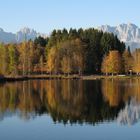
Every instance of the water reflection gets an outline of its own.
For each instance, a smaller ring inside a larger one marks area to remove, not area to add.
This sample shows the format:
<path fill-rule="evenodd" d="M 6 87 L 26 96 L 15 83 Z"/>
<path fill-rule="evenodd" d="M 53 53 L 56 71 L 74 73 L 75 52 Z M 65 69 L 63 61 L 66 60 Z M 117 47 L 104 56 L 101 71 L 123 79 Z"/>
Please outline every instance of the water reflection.
<path fill-rule="evenodd" d="M 54 122 L 60 122 L 65 124 L 69 123 L 73 124 L 74 123 L 87 123 L 95 125 L 95 124 L 100 123 L 106 121 L 113 121 L 117 120 L 121 124 L 132 124 L 136 123 L 139 119 L 140 115 L 140 89 L 139 85 L 140 81 L 137 79 L 129 80 L 101 80 L 93 81 L 71 80 L 53 80 L 27 81 L 11 83 L 1 84 L 0 87 L 0 121 L 8 117 L 15 115 L 24 120 L 29 120 L 41 115 L 46 114 L 50 115 Z"/>
<path fill-rule="evenodd" d="M 118 115 L 117 121 L 121 124 L 124 125 L 129 124 L 127 125 L 132 125 L 138 122 L 140 118 L 140 105 L 135 99 L 135 98 L 131 100 L 129 105 L 129 103 L 126 103 L 126 104 L 125 108 L 120 111 Z"/>

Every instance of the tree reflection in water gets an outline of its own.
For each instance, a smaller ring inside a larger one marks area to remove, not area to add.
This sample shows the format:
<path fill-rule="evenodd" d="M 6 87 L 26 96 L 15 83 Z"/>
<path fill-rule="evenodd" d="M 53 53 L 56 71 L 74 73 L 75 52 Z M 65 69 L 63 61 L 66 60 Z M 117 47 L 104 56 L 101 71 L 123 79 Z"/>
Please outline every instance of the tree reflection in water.
<path fill-rule="evenodd" d="M 118 79 L 112 80 L 96 80 L 92 81 L 72 80 L 37 80 L 18 82 L 2 84 L 0 86 L 0 117 L 2 121 L 4 118 L 16 115 L 22 119 L 29 120 L 41 115 L 46 114 L 50 115 L 52 117 L 53 121 L 57 123 L 60 122 L 65 124 L 69 123 L 74 124 L 72 123 L 77 123 L 81 124 L 86 123 L 92 124 L 94 125 L 106 121 L 114 121 L 117 117 L 120 123 L 124 120 L 126 120 L 125 117 L 120 117 L 123 111 L 131 102 L 131 99 L 135 98 L 136 105 L 139 105 L 140 99 L 140 90 L 139 83 L 140 83 L 138 79 L 124 80 L 116 80 Z M 139 117 L 137 114 L 137 121 Z"/>

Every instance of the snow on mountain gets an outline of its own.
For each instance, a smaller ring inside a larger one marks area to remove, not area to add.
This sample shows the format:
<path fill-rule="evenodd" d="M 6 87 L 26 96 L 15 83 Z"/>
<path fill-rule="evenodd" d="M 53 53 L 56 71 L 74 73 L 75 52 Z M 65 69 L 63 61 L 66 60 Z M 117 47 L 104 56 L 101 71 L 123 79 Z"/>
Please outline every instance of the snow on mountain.
<path fill-rule="evenodd" d="M 117 122 L 122 125 L 132 125 L 136 123 L 140 120 L 140 104 L 134 99 L 133 98 L 130 102 L 130 104 L 127 103 L 124 109 L 120 111 L 117 118 Z"/>
<path fill-rule="evenodd" d="M 105 25 L 104 25 L 100 27 L 98 27 L 98 29 L 103 31 L 104 32 L 115 33 L 113 34 L 117 35 L 120 40 L 126 43 L 127 46 L 130 46 L 131 50 L 134 50 L 136 48 L 140 48 L 140 28 L 134 24 L 130 23 L 126 24 L 121 24 L 117 26 L 111 27 L 113 26 Z"/>
<path fill-rule="evenodd" d="M 33 40 L 37 37 L 39 36 L 46 37 L 46 35 L 44 34 L 37 33 L 36 31 L 27 27 L 26 27 L 24 28 L 23 28 L 16 33 L 15 34 L 13 33 L 5 32 L 1 27 L 0 30 L 0 42 L 7 43 L 19 43 L 25 40 L 25 39 L 27 40 L 31 40 L 29 39 Z"/>

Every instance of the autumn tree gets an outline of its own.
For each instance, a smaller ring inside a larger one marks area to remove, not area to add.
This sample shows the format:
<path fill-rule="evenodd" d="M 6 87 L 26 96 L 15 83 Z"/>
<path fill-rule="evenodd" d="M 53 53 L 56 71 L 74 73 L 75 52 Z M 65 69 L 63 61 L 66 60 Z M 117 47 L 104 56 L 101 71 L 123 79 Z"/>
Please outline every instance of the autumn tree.
<path fill-rule="evenodd" d="M 9 58 L 9 73 L 12 75 L 17 75 L 18 74 L 18 70 L 19 58 L 19 54 L 17 49 L 15 45 L 11 44 L 12 45 L 8 46 Z"/>
<path fill-rule="evenodd" d="M 119 52 L 115 50 L 111 51 L 110 51 L 108 55 L 109 56 L 105 56 L 102 64 L 102 72 L 105 73 L 109 73 L 113 75 L 113 74 L 117 74 L 122 72 L 122 61 L 121 56 Z"/>
<path fill-rule="evenodd" d="M 136 49 L 133 55 L 134 59 L 133 64 L 133 71 L 138 74 L 136 75 L 139 75 L 140 73 L 140 49 Z"/>
<path fill-rule="evenodd" d="M 124 51 L 124 52 L 122 56 L 123 62 L 124 72 L 127 74 L 132 71 L 133 65 L 133 58 L 130 51 L 129 46 L 128 49 Z"/>
<path fill-rule="evenodd" d="M 76 70 L 73 72 L 78 73 L 79 73 L 80 76 L 84 71 L 85 69 L 85 57 L 84 52 L 85 54 L 84 50 L 86 49 L 84 49 L 86 46 L 87 45 L 80 40 L 81 39 L 76 39 L 75 41 L 74 39 L 72 46 L 74 47 L 73 56 L 73 62 L 74 68 L 72 69 Z"/>
<path fill-rule="evenodd" d="M 72 53 L 73 49 L 71 45 L 71 41 L 67 41 L 63 43 L 62 44 L 62 45 L 59 52 L 60 52 L 62 58 L 61 65 L 61 70 L 63 73 L 67 73 L 68 74 L 72 72 L 73 68 L 73 64 L 72 61 L 73 63 Z"/>
<path fill-rule="evenodd" d="M 9 74 L 9 70 L 8 72 L 9 68 L 8 70 L 9 60 L 8 47 L 6 46 L 3 45 L 5 44 L 0 44 L 0 74 L 7 75 L 5 74 Z"/>
<path fill-rule="evenodd" d="M 35 53 L 35 47 L 33 42 L 31 41 L 30 40 L 27 44 L 27 46 L 26 46 L 28 50 L 27 55 L 27 70 L 28 74 L 31 74 L 33 72 L 34 68 L 35 57 L 37 57 Z"/>
<path fill-rule="evenodd" d="M 41 54 L 39 64 L 41 74 L 43 74 L 44 70 L 44 66 L 45 68 L 44 64 L 43 57 Z"/>
<path fill-rule="evenodd" d="M 28 66 L 28 56 L 29 58 L 28 53 L 29 51 L 27 46 L 27 42 L 24 41 L 24 42 L 20 44 L 18 50 L 19 48 L 19 53 L 20 53 L 19 57 L 20 65 L 20 69 L 22 73 L 23 76 L 27 74 L 28 72 L 28 68 L 27 70 Z"/>
<path fill-rule="evenodd" d="M 106 74 L 107 76 L 109 72 L 109 62 L 110 64 L 109 60 L 109 56 L 107 55 L 105 55 L 103 59 L 101 70 L 101 72 Z"/>
<path fill-rule="evenodd" d="M 57 48 L 56 47 L 52 47 L 49 51 L 47 58 L 47 70 L 50 74 L 55 71 L 55 67 L 57 62 L 56 62 Z"/>

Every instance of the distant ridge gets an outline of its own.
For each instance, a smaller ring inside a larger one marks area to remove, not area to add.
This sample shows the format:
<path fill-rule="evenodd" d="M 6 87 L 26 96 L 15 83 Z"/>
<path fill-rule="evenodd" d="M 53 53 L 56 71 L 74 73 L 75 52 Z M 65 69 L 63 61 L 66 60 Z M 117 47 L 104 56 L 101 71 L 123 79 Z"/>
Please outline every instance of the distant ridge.
<path fill-rule="evenodd" d="M 25 40 L 26 37 L 26 40 L 31 40 L 29 39 L 33 40 L 37 37 L 39 36 L 46 37 L 46 36 L 47 35 L 36 32 L 34 29 L 27 28 L 29 27 L 25 27 L 21 29 L 18 31 L 18 32 L 14 34 L 15 33 L 5 32 L 1 27 L 0 30 L 0 42 L 7 43 L 19 43 Z"/>

